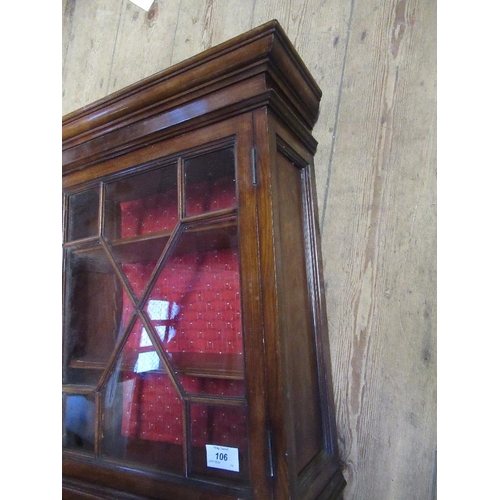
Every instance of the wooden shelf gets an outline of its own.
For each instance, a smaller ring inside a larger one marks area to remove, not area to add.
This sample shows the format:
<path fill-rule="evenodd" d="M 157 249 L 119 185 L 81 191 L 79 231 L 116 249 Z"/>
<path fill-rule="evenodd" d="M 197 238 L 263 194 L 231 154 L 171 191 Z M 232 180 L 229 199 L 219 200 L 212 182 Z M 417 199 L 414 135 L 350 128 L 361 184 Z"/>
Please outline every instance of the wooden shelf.
<path fill-rule="evenodd" d="M 175 368 L 177 373 L 196 377 L 228 379 L 233 380 L 244 380 L 244 370 L 243 355 L 239 354 L 196 353 L 181 352 L 179 353 L 172 353 L 171 361 Z"/>
<path fill-rule="evenodd" d="M 187 253 L 202 253 L 225 248 L 236 247 L 237 227 L 236 219 L 233 215 L 230 219 L 226 218 L 210 220 L 201 220 L 197 222 L 190 222 L 188 218 L 186 224 L 175 246 L 174 254 L 179 255 Z M 166 230 L 157 232 L 109 241 L 115 259 L 120 263 L 124 264 L 140 262 L 156 262 L 172 234 L 173 230 Z M 94 244 L 74 249 L 73 254 L 92 261 L 109 263 L 109 261 L 102 246 Z"/>
<path fill-rule="evenodd" d="M 244 380 L 244 362 L 242 354 L 195 353 L 183 352 L 179 353 L 169 353 L 169 358 L 174 369 L 177 374 L 182 375 L 204 378 L 212 378 L 230 380 Z M 103 359 L 89 358 L 72 359 L 69 364 L 69 368 L 87 370 L 104 370 L 106 363 Z M 128 362 L 121 365 L 121 371 L 133 371 L 134 367 L 133 363 Z M 158 373 L 164 373 L 164 371 L 157 370 L 151 372 Z"/>
<path fill-rule="evenodd" d="M 113 255 L 118 262 L 125 264 L 139 262 L 157 261 L 169 239 L 172 233 L 171 229 L 164 231 L 115 240 L 110 242 Z"/>
<path fill-rule="evenodd" d="M 70 395 L 87 395 L 92 394 L 95 389 L 95 385 L 81 384 L 63 384 L 62 389 L 63 393 Z"/>

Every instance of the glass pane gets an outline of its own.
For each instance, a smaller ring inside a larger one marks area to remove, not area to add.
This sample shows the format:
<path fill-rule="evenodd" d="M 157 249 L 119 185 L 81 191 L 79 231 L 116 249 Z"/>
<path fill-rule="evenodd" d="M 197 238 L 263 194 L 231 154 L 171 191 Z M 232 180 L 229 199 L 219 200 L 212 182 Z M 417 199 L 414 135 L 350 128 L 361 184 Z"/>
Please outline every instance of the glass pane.
<path fill-rule="evenodd" d="M 117 241 L 111 244 L 111 252 L 116 262 L 122 271 L 137 298 L 141 298 L 154 270 L 159 258 L 169 239 L 169 235 L 163 235 L 154 238 L 137 241 Z"/>
<path fill-rule="evenodd" d="M 131 303 L 109 261 L 102 247 L 98 244 L 94 244 L 66 251 L 66 272 L 64 358 L 63 383 L 71 383 L 96 384 L 102 374 L 104 368 L 133 311 Z"/>
<path fill-rule="evenodd" d="M 186 391 L 193 393 L 222 394 L 230 396 L 243 396 L 245 391 L 243 380 L 243 347 L 241 317 L 239 263 L 235 218 L 229 218 L 186 227 L 176 242 L 155 283 L 144 309 L 155 328 L 162 328 L 164 332 L 162 343 L 170 361 L 180 378 Z"/>
<path fill-rule="evenodd" d="M 104 411 L 102 453 L 107 456 L 152 468 L 173 471 L 182 473 L 184 469 L 183 448 L 183 405 L 162 364 L 158 355 L 155 351 L 144 327 L 138 320 L 127 342 L 123 352 L 103 390 L 104 396 Z"/>
<path fill-rule="evenodd" d="M 168 166 L 138 174 L 106 185 L 105 226 L 105 235 L 111 241 L 172 230 L 178 219 L 177 168 L 176 163 Z"/>
<path fill-rule="evenodd" d="M 99 190 L 97 188 L 72 195 L 69 196 L 68 241 L 70 241 L 98 235 L 99 205 Z"/>
<path fill-rule="evenodd" d="M 229 208 L 236 206 L 234 154 L 233 148 L 228 148 L 185 160 L 184 165 L 186 189 L 185 195 L 186 215 L 189 216 Z"/>
<path fill-rule="evenodd" d="M 63 447 L 76 450 L 93 452 L 94 448 L 95 426 L 95 406 L 94 397 L 89 395 L 75 395 L 63 394 Z"/>
<path fill-rule="evenodd" d="M 247 412 L 245 407 L 213 406 L 198 404 L 192 404 L 190 410 L 191 462 L 191 474 L 220 477 L 241 481 L 248 480 L 248 443 Z"/>

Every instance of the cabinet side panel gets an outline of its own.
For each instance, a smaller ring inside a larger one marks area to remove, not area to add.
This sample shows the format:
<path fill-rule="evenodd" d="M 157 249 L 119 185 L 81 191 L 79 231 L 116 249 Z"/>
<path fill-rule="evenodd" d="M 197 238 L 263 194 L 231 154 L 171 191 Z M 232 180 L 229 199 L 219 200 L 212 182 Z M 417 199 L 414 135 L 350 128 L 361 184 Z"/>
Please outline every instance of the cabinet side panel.
<path fill-rule="evenodd" d="M 293 421 L 297 475 L 321 450 L 323 445 L 317 360 L 316 356 L 313 313 L 308 292 L 309 288 L 308 284 L 303 205 L 304 170 L 296 166 L 282 154 L 278 152 L 276 177 L 278 202 L 277 207 L 278 212 L 275 222 L 279 237 L 278 280 L 278 298 L 281 333 L 286 363 L 286 393 L 290 406 L 290 417 Z"/>

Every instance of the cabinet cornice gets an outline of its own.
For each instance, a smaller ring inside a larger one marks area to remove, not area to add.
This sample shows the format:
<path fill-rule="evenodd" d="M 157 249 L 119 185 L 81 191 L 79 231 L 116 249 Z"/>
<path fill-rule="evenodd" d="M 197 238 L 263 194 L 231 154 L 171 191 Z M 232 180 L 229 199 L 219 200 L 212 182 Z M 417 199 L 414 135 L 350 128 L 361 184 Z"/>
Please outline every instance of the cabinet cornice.
<path fill-rule="evenodd" d="M 63 117 L 62 126 L 63 154 L 63 172 L 67 173 L 129 151 L 181 131 L 187 131 L 245 111 L 268 105 L 286 122 L 290 124 L 314 153 L 316 142 L 310 133 L 318 115 L 321 91 L 277 21 L 272 21 L 123 89 Z"/>

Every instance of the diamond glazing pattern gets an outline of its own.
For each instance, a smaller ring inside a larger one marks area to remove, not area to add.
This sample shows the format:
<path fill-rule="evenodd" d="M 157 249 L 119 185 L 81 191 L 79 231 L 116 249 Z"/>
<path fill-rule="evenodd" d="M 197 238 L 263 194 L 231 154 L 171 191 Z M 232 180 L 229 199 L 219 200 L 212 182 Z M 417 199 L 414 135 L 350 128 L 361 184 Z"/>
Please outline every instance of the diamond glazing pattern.
<path fill-rule="evenodd" d="M 230 247 L 212 249 L 199 253 L 177 252 L 175 247 L 162 269 L 149 295 L 144 308 L 175 370 L 175 353 L 233 354 L 243 355 L 241 319 L 239 265 L 237 248 Z M 124 374 L 122 436 L 181 444 L 183 440 L 183 404 L 169 378 L 162 368 L 160 358 L 139 319 L 131 330 L 125 345 L 123 356 L 131 361 L 127 365 L 134 368 Z M 120 203 L 122 238 L 172 229 L 178 221 L 176 191 Z M 245 412 L 238 409 L 219 407 L 209 408 L 196 405 L 191 409 L 191 440 L 193 445 L 200 446 L 212 442 L 223 444 L 242 445 L 246 437 L 246 425 Z M 186 187 L 186 209 L 190 215 L 236 206 L 234 179 L 223 179 L 209 183 L 205 182 Z M 187 393 L 210 394 L 232 397 L 244 397 L 245 389 L 244 381 L 185 375 L 179 374 L 180 383 Z M 156 265 L 156 261 L 122 264 L 122 270 L 135 291 L 144 291 Z M 135 310 L 124 293 L 123 324 L 127 324 Z M 184 232 L 176 246 L 182 242 Z"/>

